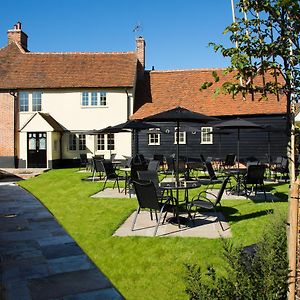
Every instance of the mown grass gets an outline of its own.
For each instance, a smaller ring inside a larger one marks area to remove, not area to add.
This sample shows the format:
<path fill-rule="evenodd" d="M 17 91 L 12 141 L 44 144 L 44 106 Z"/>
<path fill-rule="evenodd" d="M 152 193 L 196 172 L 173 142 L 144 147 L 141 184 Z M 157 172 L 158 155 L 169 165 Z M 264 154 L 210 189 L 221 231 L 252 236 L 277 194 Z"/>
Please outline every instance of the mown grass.
<path fill-rule="evenodd" d="M 96 199 L 89 197 L 101 189 L 101 183 L 84 181 L 88 174 L 84 173 L 78 173 L 76 169 L 64 169 L 60 170 L 52 170 L 35 178 L 20 182 L 20 185 L 36 196 L 53 214 L 59 222 L 113 283 L 126 299 L 186 299 L 184 279 L 185 263 L 197 263 L 201 266 L 214 265 L 219 273 L 227 272 L 222 255 L 222 242 L 218 239 L 163 237 L 112 237 L 113 233 L 132 212 L 137 206 L 136 199 Z M 232 241 L 236 244 L 248 245 L 257 241 L 261 236 L 262 230 L 275 211 L 287 211 L 287 193 L 288 185 L 269 186 L 282 200 L 274 202 L 253 202 L 249 200 L 223 200 L 222 205 L 233 234 Z"/>

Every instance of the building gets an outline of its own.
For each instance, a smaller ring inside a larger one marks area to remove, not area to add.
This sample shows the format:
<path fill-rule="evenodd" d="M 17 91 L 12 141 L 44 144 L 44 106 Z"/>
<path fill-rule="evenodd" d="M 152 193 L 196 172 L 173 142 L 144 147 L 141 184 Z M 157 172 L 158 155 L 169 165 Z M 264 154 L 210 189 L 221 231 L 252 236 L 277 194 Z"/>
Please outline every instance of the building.
<path fill-rule="evenodd" d="M 143 118 L 150 115 L 179 106 L 204 114 L 226 120 L 239 117 L 263 125 L 270 125 L 274 128 L 279 128 L 278 132 L 267 132 L 260 130 L 240 130 L 240 158 L 245 159 L 253 156 L 261 160 L 267 160 L 268 148 L 268 137 L 270 137 L 270 154 L 273 158 L 286 154 L 287 141 L 286 128 L 286 96 L 269 94 L 267 101 L 258 95 L 248 95 L 244 98 L 240 94 L 233 99 L 231 95 L 215 94 L 215 89 L 221 86 L 224 81 L 232 81 L 231 75 L 223 75 L 222 69 L 195 69 L 193 70 L 156 71 L 145 71 L 144 79 L 138 82 L 133 118 Z M 180 152 L 183 156 L 194 157 L 200 157 L 200 153 L 205 157 L 218 157 L 223 158 L 228 153 L 237 153 L 237 130 L 230 130 L 231 134 L 221 135 L 208 134 L 213 130 L 212 124 L 188 124 L 193 127 L 189 130 L 180 130 Z M 139 150 L 146 156 L 151 157 L 155 154 L 173 155 L 176 151 L 175 136 L 175 123 L 155 123 L 161 127 L 160 131 L 149 131 L 139 134 Z M 219 82 L 205 90 L 199 91 L 200 87 L 204 82 L 212 80 L 212 71 L 216 71 L 220 77 Z"/>
<path fill-rule="evenodd" d="M 268 101 L 249 96 L 244 99 L 240 96 L 234 99 L 229 95 L 214 96 L 215 86 L 201 92 L 199 88 L 203 82 L 210 80 L 212 69 L 165 71 L 145 71 L 145 40 L 141 37 L 137 38 L 135 51 L 123 53 L 42 53 L 30 52 L 27 48 L 27 35 L 22 31 L 21 23 L 17 23 L 8 33 L 8 44 L 0 50 L 0 167 L 44 167 L 51 168 L 76 165 L 81 153 L 85 153 L 89 156 L 102 155 L 107 158 L 113 153 L 119 157 L 132 154 L 132 142 L 130 133 L 108 134 L 89 134 L 93 131 L 124 122 L 131 118 L 139 119 L 173 107 L 180 106 L 225 120 L 237 116 L 263 124 L 270 124 L 285 129 L 286 102 L 282 96 L 268 95 Z M 191 124 L 199 130 L 184 131 L 181 127 L 180 140 L 180 152 L 187 156 L 199 157 L 200 155 L 218 157 L 223 153 L 236 152 L 236 132 L 224 137 L 221 146 L 220 137 L 209 134 L 212 129 L 212 125 Z M 175 151 L 174 124 L 159 124 L 162 130 L 149 130 L 141 132 L 139 136 L 139 150 L 146 156 L 151 157 L 155 154 L 172 155 Z M 266 132 L 241 132 L 241 158 L 252 155 L 262 159 L 266 152 Z M 286 134 L 282 133 L 272 133 L 271 156 L 277 156 L 286 153 Z M 219 84 L 230 78 L 221 75 Z"/>
<path fill-rule="evenodd" d="M 27 48 L 27 35 L 22 31 L 21 23 L 17 23 L 12 30 L 8 30 L 8 43 L 5 47 L 0 49 L 0 109 L 1 113 L 0 130 L 0 167 L 46 167 L 50 168 L 62 165 L 70 165 L 79 158 L 79 153 L 86 153 L 90 156 L 99 154 L 108 157 L 110 152 L 131 155 L 131 139 L 129 134 L 103 135 L 86 135 L 88 131 L 127 121 L 133 112 L 133 102 L 137 77 L 144 64 L 144 52 L 145 44 L 142 38 L 137 38 L 136 51 L 124 53 L 38 53 L 30 52 Z"/>

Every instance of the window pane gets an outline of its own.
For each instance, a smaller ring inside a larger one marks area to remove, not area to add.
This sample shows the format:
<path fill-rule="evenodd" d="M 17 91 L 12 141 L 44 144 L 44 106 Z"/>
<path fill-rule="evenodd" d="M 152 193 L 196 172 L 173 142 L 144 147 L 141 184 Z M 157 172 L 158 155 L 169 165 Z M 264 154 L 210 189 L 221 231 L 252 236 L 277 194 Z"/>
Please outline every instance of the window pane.
<path fill-rule="evenodd" d="M 98 134 L 97 137 L 97 150 L 105 150 L 105 135 L 103 134 Z"/>
<path fill-rule="evenodd" d="M 105 106 L 106 104 L 106 93 L 104 92 L 100 92 L 100 104 L 101 106 Z"/>
<path fill-rule="evenodd" d="M 148 144 L 151 145 L 160 145 L 160 134 L 158 133 L 150 133 L 149 136 L 149 140 Z"/>
<path fill-rule="evenodd" d="M 107 134 L 107 150 L 113 150 L 115 149 L 115 145 L 114 134 Z"/>
<path fill-rule="evenodd" d="M 206 144 L 212 144 L 213 142 L 213 136 L 212 134 L 208 134 L 212 131 L 212 127 L 202 127 L 201 130 L 201 143 Z"/>
<path fill-rule="evenodd" d="M 92 92 L 91 95 L 91 105 L 93 106 L 97 106 L 97 93 L 96 92 Z"/>
<path fill-rule="evenodd" d="M 186 144 L 186 132 L 182 131 L 184 132 L 179 131 L 179 144 Z M 177 128 L 175 128 L 174 137 L 174 143 L 177 144 Z"/>
<path fill-rule="evenodd" d="M 20 109 L 21 113 L 23 111 L 28 111 L 28 92 L 20 92 L 19 97 L 20 105 Z"/>
<path fill-rule="evenodd" d="M 76 150 L 76 135 L 74 134 L 70 134 L 69 137 L 69 150 Z"/>
<path fill-rule="evenodd" d="M 84 134 L 80 134 L 79 137 L 79 150 L 86 150 L 86 136 Z"/>
<path fill-rule="evenodd" d="M 41 103 L 41 94 L 42 96 L 41 92 L 33 92 L 32 95 L 32 111 L 40 111 L 42 110 Z"/>
<path fill-rule="evenodd" d="M 89 96 L 88 92 L 83 92 L 82 95 L 82 100 L 81 105 L 84 106 L 88 106 L 89 104 Z"/>

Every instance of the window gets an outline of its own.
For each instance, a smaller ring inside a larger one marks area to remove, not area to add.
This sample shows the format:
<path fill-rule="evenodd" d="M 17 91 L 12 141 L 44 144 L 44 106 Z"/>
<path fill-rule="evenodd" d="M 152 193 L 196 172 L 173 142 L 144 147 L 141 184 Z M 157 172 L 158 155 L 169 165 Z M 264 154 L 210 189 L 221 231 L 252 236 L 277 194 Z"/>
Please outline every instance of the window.
<path fill-rule="evenodd" d="M 42 110 L 41 101 L 41 92 L 33 92 L 32 95 L 32 111 L 40 111 Z"/>
<path fill-rule="evenodd" d="M 107 103 L 106 100 L 107 99 L 106 92 L 97 92 L 93 91 L 95 92 L 82 92 L 81 99 L 81 106 L 86 107 L 97 107 L 106 106 Z"/>
<path fill-rule="evenodd" d="M 86 136 L 83 134 L 79 134 L 79 150 L 86 150 Z"/>
<path fill-rule="evenodd" d="M 81 105 L 84 106 L 88 106 L 89 104 L 89 93 L 87 92 L 83 92 L 82 94 L 82 98 Z"/>
<path fill-rule="evenodd" d="M 150 129 L 150 131 L 154 131 L 148 134 L 148 145 L 160 145 L 160 134 L 159 132 L 155 132 L 155 130 L 154 129 Z"/>
<path fill-rule="evenodd" d="M 76 150 L 76 135 L 74 134 L 70 134 L 69 137 L 69 150 L 73 150 L 72 151 Z"/>
<path fill-rule="evenodd" d="M 201 144 L 213 144 L 213 135 L 208 133 L 212 132 L 212 127 L 202 127 L 201 130 Z"/>
<path fill-rule="evenodd" d="M 105 135 L 103 134 L 98 134 L 97 137 L 97 150 L 105 150 Z"/>
<path fill-rule="evenodd" d="M 97 93 L 96 92 L 92 92 L 91 95 L 91 105 L 93 106 L 97 106 L 98 103 L 97 98 Z"/>
<path fill-rule="evenodd" d="M 186 132 L 183 131 L 179 131 L 179 144 L 186 144 Z M 174 137 L 174 144 L 177 144 L 177 127 L 175 128 Z M 180 130 L 180 128 L 178 129 Z"/>
<path fill-rule="evenodd" d="M 106 106 L 106 93 L 104 92 L 100 92 L 100 106 Z"/>
<path fill-rule="evenodd" d="M 28 111 L 29 109 L 28 92 L 20 92 L 19 96 L 20 106 L 20 111 L 23 112 Z"/>
<path fill-rule="evenodd" d="M 98 134 L 97 137 L 97 150 L 115 150 L 115 139 L 114 134 Z"/>
<path fill-rule="evenodd" d="M 115 145 L 114 134 L 107 134 L 107 150 L 115 150 Z"/>

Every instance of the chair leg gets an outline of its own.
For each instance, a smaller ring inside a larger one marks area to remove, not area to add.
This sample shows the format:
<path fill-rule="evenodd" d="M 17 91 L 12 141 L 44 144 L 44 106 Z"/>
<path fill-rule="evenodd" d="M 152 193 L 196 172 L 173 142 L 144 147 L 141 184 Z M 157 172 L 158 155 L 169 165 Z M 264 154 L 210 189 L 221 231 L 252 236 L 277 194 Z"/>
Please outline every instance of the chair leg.
<path fill-rule="evenodd" d="M 133 222 L 131 229 L 132 232 L 134 230 L 134 226 L 136 222 L 137 218 L 138 215 L 140 211 L 140 207 L 138 205 L 138 208 L 137 208 L 135 216 Z"/>
<path fill-rule="evenodd" d="M 158 229 L 158 225 L 159 227 L 161 217 L 163 212 L 164 206 L 163 206 L 160 211 L 158 220 L 157 221 L 156 227 L 154 232 L 153 236 L 156 236 Z"/>
<path fill-rule="evenodd" d="M 105 189 L 108 178 L 106 177 L 102 190 L 103 191 Z"/>

